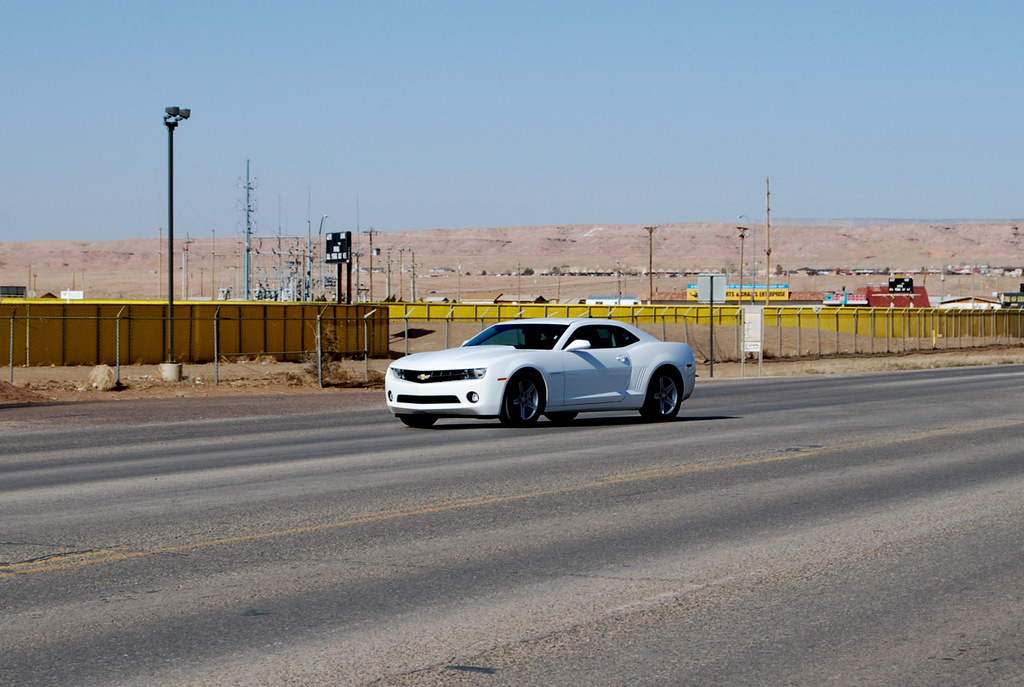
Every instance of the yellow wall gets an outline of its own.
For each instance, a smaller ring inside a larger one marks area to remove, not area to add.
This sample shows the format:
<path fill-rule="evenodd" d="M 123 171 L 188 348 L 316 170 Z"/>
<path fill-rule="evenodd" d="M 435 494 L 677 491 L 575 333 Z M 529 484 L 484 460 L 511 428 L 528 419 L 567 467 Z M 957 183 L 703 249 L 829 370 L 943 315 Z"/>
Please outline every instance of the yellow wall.
<path fill-rule="evenodd" d="M 174 308 L 174 362 L 197 363 L 213 361 L 216 354 L 229 358 L 267 355 L 279 360 L 301 360 L 306 352 L 317 349 L 317 328 L 322 332 L 321 350 L 359 356 L 367 346 L 371 357 L 385 357 L 388 353 L 388 311 L 386 307 L 299 303 L 177 302 Z M 14 365 L 154 364 L 168 360 L 167 303 L 151 301 L 78 301 L 5 299 L 0 305 L 0 365 L 8 365 L 13 352 Z"/>

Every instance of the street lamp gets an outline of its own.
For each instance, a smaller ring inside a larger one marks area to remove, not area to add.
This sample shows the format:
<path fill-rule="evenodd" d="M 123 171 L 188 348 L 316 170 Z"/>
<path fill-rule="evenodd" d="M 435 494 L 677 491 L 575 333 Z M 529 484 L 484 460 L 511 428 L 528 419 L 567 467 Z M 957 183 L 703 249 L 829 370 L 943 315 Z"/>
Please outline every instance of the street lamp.
<path fill-rule="evenodd" d="M 739 232 L 740 244 L 739 277 L 739 296 L 738 300 L 742 302 L 743 273 L 744 261 L 744 244 L 749 228 L 744 226 L 736 226 L 736 230 Z"/>
<path fill-rule="evenodd" d="M 173 214 L 173 133 L 179 122 L 190 117 L 190 109 L 175 107 L 165 107 L 164 122 L 168 130 L 168 276 L 168 310 L 167 314 L 168 328 L 168 348 L 167 363 L 174 363 L 174 318 L 173 314 L 174 300 L 174 283 L 173 250 L 174 233 Z"/>

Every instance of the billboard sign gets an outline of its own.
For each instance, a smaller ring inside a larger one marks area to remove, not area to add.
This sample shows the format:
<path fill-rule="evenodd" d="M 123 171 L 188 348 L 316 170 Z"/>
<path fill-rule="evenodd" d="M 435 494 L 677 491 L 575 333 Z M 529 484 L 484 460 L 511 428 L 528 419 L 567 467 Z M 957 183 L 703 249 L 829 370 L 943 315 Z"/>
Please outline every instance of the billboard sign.
<path fill-rule="evenodd" d="M 327 233 L 325 263 L 340 263 L 351 264 L 351 232 Z"/>

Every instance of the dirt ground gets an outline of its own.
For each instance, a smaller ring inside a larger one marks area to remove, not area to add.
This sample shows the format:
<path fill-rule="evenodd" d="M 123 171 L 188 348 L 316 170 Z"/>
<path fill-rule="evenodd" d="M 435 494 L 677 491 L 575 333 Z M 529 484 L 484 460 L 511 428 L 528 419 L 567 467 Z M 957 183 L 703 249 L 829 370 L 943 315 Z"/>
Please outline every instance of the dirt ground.
<path fill-rule="evenodd" d="M 120 366 L 120 384 L 108 391 L 92 383 L 94 367 L 68 367 L 0 368 L 0 405 L 86 401 L 119 401 L 136 399 L 290 397 L 302 395 L 335 396 L 354 390 L 377 390 L 383 387 L 383 377 L 390 359 L 344 360 L 325 363 L 321 388 L 315 363 L 277 362 L 269 359 L 183 365 L 183 379 L 176 382 L 163 381 L 157 365 Z M 747 361 L 742 364 L 738 362 L 715 362 L 713 371 L 708 361 L 698 362 L 698 385 L 716 379 L 747 377 L 831 374 L 997 364 L 1024 364 L 1024 346 L 996 346 L 976 349 L 830 357 L 815 359 Z M 428 335 L 419 337 L 410 352 L 444 348 L 444 332 L 433 331 Z M 108 373 L 116 378 L 119 371 L 112 367 Z M 400 357 L 405 352 L 393 350 L 393 357 Z"/>

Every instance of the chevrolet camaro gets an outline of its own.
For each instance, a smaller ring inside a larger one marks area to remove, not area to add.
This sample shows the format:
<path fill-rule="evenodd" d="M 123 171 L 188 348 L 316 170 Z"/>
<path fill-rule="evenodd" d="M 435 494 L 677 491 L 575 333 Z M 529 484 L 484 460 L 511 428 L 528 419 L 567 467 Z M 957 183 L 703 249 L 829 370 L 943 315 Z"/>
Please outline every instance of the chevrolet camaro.
<path fill-rule="evenodd" d="M 392 362 L 386 374 L 386 403 L 389 410 L 409 427 L 429 428 L 439 418 L 498 418 L 503 425 L 530 426 L 542 416 L 555 423 L 569 423 L 581 412 L 636 410 L 649 421 L 670 420 L 676 416 L 682 402 L 694 391 L 695 361 L 689 344 L 661 341 L 635 327 L 614 320 L 589 319 L 527 319 L 494 324 L 457 348 L 413 354 Z"/>

